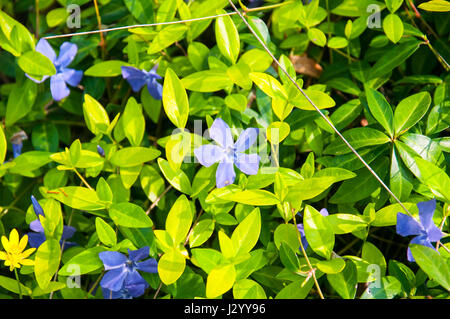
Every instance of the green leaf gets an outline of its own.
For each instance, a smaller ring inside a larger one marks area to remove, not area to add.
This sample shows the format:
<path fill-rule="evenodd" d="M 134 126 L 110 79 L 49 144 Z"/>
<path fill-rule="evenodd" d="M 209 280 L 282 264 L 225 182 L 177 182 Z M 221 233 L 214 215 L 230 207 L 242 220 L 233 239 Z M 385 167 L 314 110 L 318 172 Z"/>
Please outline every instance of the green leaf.
<path fill-rule="evenodd" d="M 151 220 L 140 206 L 132 203 L 123 202 L 121 203 L 114 204 L 109 207 L 109 215 L 116 225 L 121 226 L 132 228 L 141 228 L 152 227 L 153 224 Z"/>
<path fill-rule="evenodd" d="M 288 188 L 288 194 L 285 199 L 285 201 L 293 203 L 297 203 L 298 201 L 310 199 L 315 197 L 323 192 L 331 186 L 335 181 L 335 177 L 326 176 L 324 177 L 317 177 L 307 178 L 298 182 L 294 185 Z"/>
<path fill-rule="evenodd" d="M 388 143 L 390 139 L 387 135 L 380 131 L 369 127 L 358 127 L 347 130 L 343 134 L 344 138 L 348 141 L 353 148 L 358 149 L 363 147 L 376 145 L 380 145 Z M 352 152 L 348 146 L 339 138 L 327 146 L 324 151 L 324 154 L 328 154 L 339 155 L 346 154 Z"/>
<path fill-rule="evenodd" d="M 235 281 L 236 275 L 236 271 L 234 265 L 230 264 L 229 265 L 219 266 L 211 270 L 207 277 L 206 290 L 206 298 L 215 298 L 223 294 L 233 287 Z"/>
<path fill-rule="evenodd" d="M 0 287 L 17 294 L 19 294 L 19 283 L 20 285 L 21 293 L 24 295 L 31 295 L 32 292 L 31 289 L 26 286 L 22 284 L 17 282 L 17 280 L 4 276 L 0 275 Z"/>
<path fill-rule="evenodd" d="M 64 276 L 78 276 L 84 274 L 103 268 L 103 263 L 99 257 L 99 253 L 105 251 L 106 249 L 100 246 L 93 247 L 83 250 L 78 254 L 73 257 L 68 261 L 64 265 L 59 271 L 57 275 Z"/>
<path fill-rule="evenodd" d="M 376 246 L 371 243 L 366 241 L 363 245 L 361 254 L 361 258 L 365 261 L 369 263 L 371 265 L 375 265 L 379 267 L 379 275 L 383 276 L 385 275 L 387 266 L 386 265 L 386 261 L 383 254 Z"/>
<path fill-rule="evenodd" d="M 7 143 L 5 135 L 3 129 L 2 125 L 0 125 L 0 164 L 1 162 L 0 167 L 2 163 L 3 165 L 6 156 L 7 148 Z"/>
<path fill-rule="evenodd" d="M 100 241 L 107 246 L 112 246 L 116 245 L 117 241 L 116 233 L 112 227 L 102 219 L 98 217 L 95 220 L 96 231 Z"/>
<path fill-rule="evenodd" d="M 228 193 L 224 193 L 220 198 L 225 200 L 238 202 L 239 203 L 250 205 L 259 206 L 274 205 L 279 203 L 279 199 L 272 193 L 265 190 L 255 190 L 251 189 L 252 190 L 237 190 Z M 211 192 L 208 196 L 206 200 L 207 203 L 212 203 L 215 193 Z"/>
<path fill-rule="evenodd" d="M 401 201 L 405 201 L 408 199 L 413 187 L 411 174 L 406 170 L 402 161 L 401 161 L 395 148 L 393 148 L 392 151 L 391 163 L 390 174 L 390 181 L 389 186 L 392 191 Z"/>
<path fill-rule="evenodd" d="M 232 86 L 232 83 L 226 71 L 224 70 L 207 70 L 193 73 L 182 79 L 181 82 L 185 88 L 192 91 L 201 92 L 215 92 Z"/>
<path fill-rule="evenodd" d="M 419 180 L 430 188 L 434 195 L 439 198 L 443 199 L 447 202 L 450 202 L 450 179 L 446 172 L 437 166 L 419 157 L 415 157 L 415 161 L 420 172 L 420 175 L 418 176 Z"/>
<path fill-rule="evenodd" d="M 305 231 L 305 235 L 308 242 L 312 249 L 319 255 L 327 259 L 331 259 L 331 255 L 334 245 L 335 239 L 331 224 L 327 221 L 326 217 L 322 215 L 315 209 L 312 206 L 306 205 L 304 212 L 303 222 Z"/>
<path fill-rule="evenodd" d="M 368 225 L 365 220 L 362 216 L 350 214 L 343 214 L 332 214 L 327 217 L 328 222 L 332 225 L 333 232 L 336 234 L 344 234 L 349 233 L 363 229 Z"/>
<path fill-rule="evenodd" d="M 153 2 L 148 1 L 134 0 L 124 0 L 125 5 L 133 16 L 141 23 L 150 23 L 154 22 L 154 15 Z"/>
<path fill-rule="evenodd" d="M 374 117 L 386 130 L 390 137 L 393 137 L 394 129 L 394 117 L 393 112 L 391 107 L 383 95 L 379 92 L 373 89 L 366 87 L 365 90 L 367 100 L 369 108 L 371 113 Z"/>
<path fill-rule="evenodd" d="M 271 142 L 271 143 L 276 145 L 279 144 L 289 135 L 290 131 L 290 127 L 288 123 L 276 121 L 277 122 L 273 122 L 267 127 L 266 132 L 267 139 Z"/>
<path fill-rule="evenodd" d="M 125 107 L 122 124 L 125 135 L 130 142 L 131 146 L 139 146 L 143 138 L 145 130 L 145 119 L 142 112 L 142 108 L 140 104 L 138 104 L 134 98 L 130 97 Z"/>
<path fill-rule="evenodd" d="M 348 41 L 346 38 L 340 37 L 334 37 L 330 38 L 327 44 L 330 48 L 338 49 L 347 47 L 349 42 Z"/>
<path fill-rule="evenodd" d="M 286 91 L 279 81 L 270 75 L 265 73 L 257 72 L 253 72 L 249 74 L 251 79 L 264 93 L 272 98 L 275 98 L 283 100 L 287 100 L 288 96 Z"/>
<path fill-rule="evenodd" d="M 411 56 L 419 47 L 421 43 L 417 40 L 409 40 L 402 43 L 393 47 L 386 52 L 381 57 L 373 66 L 370 71 L 370 76 L 369 80 L 375 79 L 385 75 L 401 64 Z"/>
<path fill-rule="evenodd" d="M 185 195 L 180 195 L 173 205 L 168 214 L 165 225 L 166 230 L 172 238 L 175 244 L 183 243 L 189 231 L 192 223 L 193 217 L 191 208 L 191 204 Z"/>
<path fill-rule="evenodd" d="M 433 0 L 423 3 L 421 3 L 418 7 L 421 9 L 428 11 L 437 12 L 446 12 L 450 11 L 450 2 L 449 2 L 445 0 Z"/>
<path fill-rule="evenodd" d="M 189 195 L 192 191 L 190 181 L 186 174 L 180 169 L 176 170 L 176 171 L 171 168 L 167 160 L 162 158 L 158 158 L 158 164 L 161 171 L 168 182 L 176 189 L 184 193 Z"/>
<path fill-rule="evenodd" d="M 381 10 L 385 7 L 384 3 L 378 1 L 370 0 L 343 0 L 345 1 L 340 1 L 339 5 L 338 5 L 330 11 L 337 15 L 344 16 L 353 17 L 357 17 L 368 14 L 367 10 L 370 5 L 376 5 L 377 11 Z M 373 13 L 373 11 L 369 10 L 369 13 Z"/>
<path fill-rule="evenodd" d="M 251 213 L 244 218 L 232 233 L 231 240 L 236 251 L 236 255 L 243 254 L 250 252 L 257 242 L 258 241 L 261 229 L 261 219 L 260 212 L 259 208 L 255 208 Z"/>
<path fill-rule="evenodd" d="M 83 187 L 73 186 L 68 186 L 55 189 L 48 192 L 49 197 L 53 198 L 70 207 L 80 210 L 92 211 L 101 210 L 105 208 L 104 204 L 99 199 L 95 190 Z"/>
<path fill-rule="evenodd" d="M 229 60 L 233 64 L 235 63 L 238 57 L 240 49 L 240 43 L 239 34 L 237 29 L 230 16 L 221 16 L 216 19 L 215 24 L 215 32 L 216 42 L 219 49 L 223 56 Z"/>
<path fill-rule="evenodd" d="M 20 56 L 17 62 L 20 68 L 26 73 L 34 78 L 38 78 L 46 75 L 49 76 L 56 74 L 56 70 L 52 62 L 45 56 L 39 52 L 35 51 L 28 51 Z"/>
<path fill-rule="evenodd" d="M 53 239 L 47 239 L 44 243 L 40 245 L 36 252 L 34 270 L 37 282 L 40 288 L 45 289 L 50 282 L 53 276 L 58 270 L 60 261 L 61 253 L 60 245 L 59 240 Z"/>
<path fill-rule="evenodd" d="M 184 257 L 180 252 L 175 250 L 170 250 L 172 251 L 166 253 L 159 259 L 158 264 L 158 273 L 161 279 L 164 284 L 169 285 L 177 281 L 180 276 L 182 275 L 186 265 L 186 262 Z"/>
<path fill-rule="evenodd" d="M 184 128 L 186 124 L 188 118 L 189 112 L 189 104 L 187 95 L 183 83 L 179 79 L 175 72 L 171 69 L 167 68 L 165 75 L 164 83 L 163 88 L 163 96 L 162 98 L 164 109 L 169 119 L 173 124 L 179 128 Z"/>
<path fill-rule="evenodd" d="M 311 278 L 306 281 L 306 277 L 301 277 L 301 279 L 294 281 L 288 285 L 283 287 L 277 294 L 274 299 L 305 299 L 309 293 L 314 284 L 314 280 Z"/>
<path fill-rule="evenodd" d="M 355 265 L 351 260 L 347 260 L 344 270 L 342 272 L 335 274 L 327 274 L 327 279 L 330 284 L 343 299 L 354 299 L 356 294 L 357 282 L 357 269 Z"/>
<path fill-rule="evenodd" d="M 241 279 L 234 284 L 233 289 L 233 297 L 236 299 L 267 299 L 266 293 L 261 285 L 254 281 L 250 279 Z"/>
<path fill-rule="evenodd" d="M 191 236 L 190 234 L 189 241 L 189 247 L 192 248 L 200 246 L 210 238 L 214 230 L 215 222 L 211 219 L 205 219 L 200 221 L 193 227 L 193 230 Z"/>
<path fill-rule="evenodd" d="M 84 94 L 83 112 L 86 124 L 88 128 L 93 134 L 97 135 L 101 133 L 106 135 L 109 125 L 110 127 L 110 121 L 108 115 L 106 111 L 100 103 L 88 94 Z"/>
<path fill-rule="evenodd" d="M 158 53 L 162 51 L 177 41 L 182 40 L 187 29 L 186 25 L 180 24 L 171 25 L 167 26 L 159 32 L 153 40 L 148 48 L 147 53 L 152 54 Z"/>
<path fill-rule="evenodd" d="M 398 10 L 401 6 L 403 2 L 403 0 L 385 0 L 386 4 L 386 6 L 391 13 L 393 13 Z"/>
<path fill-rule="evenodd" d="M 289 270 L 295 273 L 299 272 L 301 268 L 300 262 L 296 254 L 292 249 L 286 242 L 282 241 L 279 250 L 280 259 L 283 265 Z"/>
<path fill-rule="evenodd" d="M 121 149 L 114 153 L 110 160 L 113 165 L 120 167 L 131 167 L 139 165 L 152 160 L 156 158 L 160 155 L 160 151 L 154 148 L 150 147 L 139 147 L 126 147 Z"/>
<path fill-rule="evenodd" d="M 312 28 L 308 30 L 307 34 L 310 41 L 319 46 L 322 47 L 326 45 L 327 39 L 324 33 L 320 29 L 314 28 Z"/>
<path fill-rule="evenodd" d="M 68 15 L 68 11 L 64 8 L 57 8 L 52 10 L 47 13 L 46 18 L 47 25 L 51 28 L 52 28 L 64 23 L 67 19 Z"/>
<path fill-rule="evenodd" d="M 31 110 L 35 101 L 37 94 L 38 85 L 30 80 L 26 79 L 22 85 L 15 84 L 9 96 L 6 108 L 5 125 L 10 126 L 17 122 L 19 120 L 27 115 Z"/>
<path fill-rule="evenodd" d="M 402 292 L 401 288 L 401 284 L 399 280 L 394 277 L 390 276 L 386 276 L 377 281 L 370 283 L 367 289 L 360 298 L 363 299 L 391 299 Z"/>
<path fill-rule="evenodd" d="M 398 105 L 395 111 L 394 115 L 394 119 L 395 135 L 397 136 L 403 133 L 413 126 L 422 119 L 422 117 L 426 114 L 431 103 L 431 95 L 427 92 L 421 92 L 410 96 L 402 100 Z"/>
<path fill-rule="evenodd" d="M 345 260 L 342 258 L 333 258 L 335 259 L 327 260 L 323 260 L 316 262 L 315 266 L 321 271 L 327 274 L 335 274 L 339 273 L 345 268 L 346 264 Z"/>
<path fill-rule="evenodd" d="M 128 63 L 123 61 L 117 60 L 109 60 L 107 61 L 103 61 L 93 65 L 86 70 L 84 74 L 87 76 L 100 77 L 113 77 L 118 76 L 122 74 L 121 67 L 124 66 L 130 66 L 132 65 Z"/>
<path fill-rule="evenodd" d="M 309 88 L 303 91 L 316 106 L 319 109 L 324 109 L 334 107 L 336 103 L 329 95 L 323 92 Z M 303 110 L 316 110 L 313 106 L 306 98 L 302 93 L 296 92 L 297 95 L 289 101 L 296 107 Z"/>
<path fill-rule="evenodd" d="M 225 99 L 225 103 L 229 108 L 242 112 L 247 108 L 247 99 L 245 95 L 241 94 L 230 94 L 232 95 L 227 95 Z"/>
<path fill-rule="evenodd" d="M 376 212 L 375 216 L 375 220 L 371 224 L 374 226 L 378 227 L 391 226 L 396 225 L 397 217 L 398 212 L 406 213 L 400 204 L 393 204 L 385 207 Z M 404 202 L 403 205 L 407 208 L 409 212 L 414 215 L 418 215 L 418 209 L 416 204 L 412 203 Z"/>
<path fill-rule="evenodd" d="M 401 19 L 397 14 L 391 13 L 384 18 L 383 23 L 383 29 L 387 37 L 394 43 L 396 43 L 402 38 L 404 30 L 403 23 Z"/>
<path fill-rule="evenodd" d="M 422 245 L 411 244 L 410 246 L 411 252 L 416 262 L 420 267 L 429 277 L 429 278 L 434 280 L 447 290 L 450 291 L 450 271 L 448 263 L 441 255 L 433 249 Z"/>

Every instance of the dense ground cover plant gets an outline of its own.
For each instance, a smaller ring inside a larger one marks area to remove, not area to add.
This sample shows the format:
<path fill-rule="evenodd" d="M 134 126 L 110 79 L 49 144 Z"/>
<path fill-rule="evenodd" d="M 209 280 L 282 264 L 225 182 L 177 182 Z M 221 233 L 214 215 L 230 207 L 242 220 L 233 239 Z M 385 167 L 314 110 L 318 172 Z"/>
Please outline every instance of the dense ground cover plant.
<path fill-rule="evenodd" d="M 450 285 L 449 205 L 450 201 L 449 156 L 449 36 L 449 1 L 387 0 L 237 1 L 221 0 L 21 0 L 0 2 L 0 183 L 0 298 L 339 298 L 449 298 Z"/>

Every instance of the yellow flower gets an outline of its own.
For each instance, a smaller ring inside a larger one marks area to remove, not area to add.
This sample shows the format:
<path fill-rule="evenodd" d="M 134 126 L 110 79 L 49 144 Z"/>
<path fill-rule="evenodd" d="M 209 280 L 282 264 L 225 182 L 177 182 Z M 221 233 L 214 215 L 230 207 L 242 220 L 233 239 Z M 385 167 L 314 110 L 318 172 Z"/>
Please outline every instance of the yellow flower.
<path fill-rule="evenodd" d="M 28 240 L 28 236 L 24 235 L 19 242 L 19 235 L 16 229 L 14 229 L 10 232 L 9 241 L 6 236 L 2 236 L 1 242 L 5 251 L 0 251 L 0 260 L 5 260 L 4 265 L 10 267 L 10 271 L 14 271 L 14 268 L 19 268 L 23 265 L 33 265 L 35 261 L 26 258 L 30 256 L 35 250 L 35 248 L 31 248 L 24 251 L 25 247 L 27 246 Z"/>

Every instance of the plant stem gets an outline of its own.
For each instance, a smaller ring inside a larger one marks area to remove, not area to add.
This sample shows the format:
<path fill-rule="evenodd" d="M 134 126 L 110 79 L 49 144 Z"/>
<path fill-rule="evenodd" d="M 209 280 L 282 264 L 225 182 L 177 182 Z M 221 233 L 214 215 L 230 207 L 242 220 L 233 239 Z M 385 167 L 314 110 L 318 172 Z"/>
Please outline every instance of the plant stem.
<path fill-rule="evenodd" d="M 103 276 L 105 272 L 104 270 L 103 270 L 99 277 L 97 279 L 94 283 L 93 285 L 87 293 L 85 297 L 85 299 L 87 299 L 89 295 L 93 292 L 95 288 L 99 283 Z"/>
<path fill-rule="evenodd" d="M 73 169 L 78 176 L 81 180 L 89 189 L 93 190 L 93 189 L 89 184 L 77 170 L 75 167 L 74 169 Z"/>
<path fill-rule="evenodd" d="M 18 284 L 19 295 L 20 299 L 23 299 L 22 290 L 21 291 L 21 286 L 17 271 L 17 268 L 14 268 L 14 272 L 15 274 L 16 280 Z"/>
<path fill-rule="evenodd" d="M 312 274 L 313 279 L 318 292 L 321 299 L 325 299 L 317 280 L 315 273 L 315 269 L 313 268 L 311 263 L 308 257 L 301 240 L 301 235 L 297 227 L 295 227 L 297 231 L 296 231 L 298 242 L 299 242 L 302 253 L 304 256 L 308 266 L 309 267 Z M 296 225 L 295 214 L 294 210 L 292 210 L 292 218 L 294 226 Z"/>
<path fill-rule="evenodd" d="M 102 55 L 102 59 L 104 59 L 106 54 L 106 43 L 103 34 L 103 32 L 100 32 L 100 43 Z M 101 30 L 102 28 L 101 23 L 101 19 L 99 11 L 98 6 L 97 0 L 93 0 L 94 2 L 95 11 L 98 25 L 98 29 Z"/>
<path fill-rule="evenodd" d="M 161 199 L 172 187 L 172 185 L 169 185 L 158 197 L 151 205 L 146 212 L 147 216 L 151 211 L 158 203 Z"/>
<path fill-rule="evenodd" d="M 36 35 L 35 33 L 36 39 L 39 39 L 39 26 L 40 22 L 39 11 L 39 0 L 35 0 L 35 7 L 36 13 L 35 11 L 36 17 L 36 27 L 35 25 L 36 31 L 35 29 Z"/>

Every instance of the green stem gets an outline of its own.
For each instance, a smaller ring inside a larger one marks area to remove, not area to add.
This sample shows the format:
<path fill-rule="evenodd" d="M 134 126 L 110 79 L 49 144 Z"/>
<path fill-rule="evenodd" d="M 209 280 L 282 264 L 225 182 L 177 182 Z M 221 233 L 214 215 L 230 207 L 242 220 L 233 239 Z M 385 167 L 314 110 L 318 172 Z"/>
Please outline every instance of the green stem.
<path fill-rule="evenodd" d="M 21 291 L 21 286 L 17 271 L 17 268 L 14 268 L 14 272 L 15 274 L 16 280 L 18 284 L 19 295 L 20 299 L 23 299 L 22 290 Z"/>
<path fill-rule="evenodd" d="M 93 189 L 89 184 L 84 178 L 77 170 L 76 168 L 73 169 L 77 175 L 81 180 L 89 189 L 93 190 Z"/>

